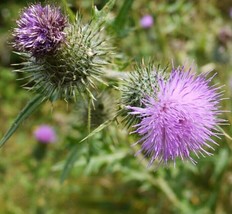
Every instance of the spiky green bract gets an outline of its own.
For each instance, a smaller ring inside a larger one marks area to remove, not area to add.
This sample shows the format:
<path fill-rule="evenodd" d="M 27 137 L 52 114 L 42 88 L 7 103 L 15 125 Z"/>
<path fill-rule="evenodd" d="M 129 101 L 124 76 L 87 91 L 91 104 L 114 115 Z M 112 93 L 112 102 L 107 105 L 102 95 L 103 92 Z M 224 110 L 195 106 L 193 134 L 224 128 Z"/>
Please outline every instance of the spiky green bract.
<path fill-rule="evenodd" d="M 163 69 L 158 66 L 156 67 L 153 62 L 145 63 L 144 61 L 134 67 L 134 71 L 129 74 L 129 78 L 125 79 L 120 89 L 121 93 L 122 93 L 119 113 L 123 118 L 123 122 L 128 128 L 139 121 L 140 119 L 134 115 L 132 115 L 128 114 L 128 110 L 125 106 L 130 106 L 143 107 L 143 99 L 147 96 L 154 96 L 154 91 L 157 87 L 158 79 L 165 79 L 167 75 L 165 73 L 166 68 L 164 69 Z"/>
<path fill-rule="evenodd" d="M 112 50 L 107 46 L 105 37 L 103 34 L 103 25 L 98 25 L 93 21 L 87 24 L 83 24 L 80 17 L 77 16 L 75 23 L 68 26 L 65 30 L 66 40 L 56 52 L 52 55 L 45 55 L 36 59 L 33 57 L 24 54 L 27 62 L 22 64 L 25 66 L 20 70 L 29 73 L 28 77 L 31 82 L 35 83 L 32 88 L 34 90 L 39 93 L 42 93 L 45 97 L 55 99 L 75 100 L 78 94 L 86 95 L 93 98 L 91 90 L 95 89 L 96 81 L 101 81 L 102 67 L 108 63 L 109 56 Z"/>

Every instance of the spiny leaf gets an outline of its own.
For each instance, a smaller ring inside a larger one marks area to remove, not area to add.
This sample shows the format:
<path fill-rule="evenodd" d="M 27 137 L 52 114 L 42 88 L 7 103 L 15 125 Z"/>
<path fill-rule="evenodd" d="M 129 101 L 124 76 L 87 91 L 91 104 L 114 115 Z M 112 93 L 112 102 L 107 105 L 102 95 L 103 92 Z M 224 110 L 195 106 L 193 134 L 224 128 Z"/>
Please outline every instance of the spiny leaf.
<path fill-rule="evenodd" d="M 227 133 L 219 126 L 216 127 L 222 132 L 224 136 L 230 140 L 232 140 L 232 136 L 231 136 Z"/>
<path fill-rule="evenodd" d="M 116 163 L 119 161 L 128 156 L 128 150 L 119 150 L 119 151 L 112 153 L 107 154 L 107 153 L 103 155 L 99 155 L 91 157 L 91 159 L 87 166 L 85 167 L 85 171 L 84 171 L 86 175 L 89 175 L 93 173 L 97 173 L 104 165 L 109 167 L 110 166 L 114 166 L 112 165 Z"/>
<path fill-rule="evenodd" d="M 44 100 L 44 96 L 40 95 L 38 95 L 34 97 L 24 108 L 18 115 L 10 128 L 7 132 L 3 137 L 0 142 L 0 147 L 4 145 L 5 143 L 14 133 L 23 121 L 37 109 L 42 103 L 45 99 Z"/>
<path fill-rule="evenodd" d="M 112 120 L 108 120 L 106 121 L 102 124 L 100 125 L 95 129 L 88 135 L 79 142 L 81 143 L 88 139 L 105 128 L 106 127 L 112 122 Z"/>
<path fill-rule="evenodd" d="M 60 180 L 62 182 L 66 179 L 72 169 L 74 164 L 76 161 L 78 154 L 79 144 L 77 144 L 73 149 L 68 157 L 63 169 Z M 113 121 L 111 120 L 109 120 L 105 122 L 92 131 L 92 132 L 80 141 L 80 143 L 88 139 L 95 134 L 99 132 L 107 126 Z"/>
<path fill-rule="evenodd" d="M 61 1 L 63 5 L 65 8 L 65 9 L 67 12 L 72 22 L 76 21 L 75 20 L 75 15 L 72 11 L 68 5 L 68 2 L 65 0 L 63 0 Z"/>
<path fill-rule="evenodd" d="M 100 11 L 95 7 L 94 8 L 93 15 L 93 19 L 97 21 L 97 23 L 101 23 L 105 22 L 107 16 L 112 9 L 115 3 L 115 0 L 109 0 L 106 4 Z"/>
<path fill-rule="evenodd" d="M 128 19 L 128 15 L 131 9 L 132 5 L 134 1 L 135 0 L 124 0 L 124 2 L 113 24 L 113 27 L 116 33 L 120 36 L 126 36 L 124 35 L 128 32 L 124 29 L 126 23 L 125 19 L 126 20 Z"/>
<path fill-rule="evenodd" d="M 66 163 L 64 165 L 62 173 L 60 178 L 60 182 L 63 183 L 65 179 L 66 179 L 70 172 L 73 167 L 74 164 L 77 158 L 78 153 L 77 153 L 79 148 L 78 145 L 78 143 L 72 150 L 70 154 L 67 159 Z"/>
<path fill-rule="evenodd" d="M 125 24 L 126 17 L 128 17 L 128 14 L 132 6 L 134 0 L 124 0 L 124 2 L 119 12 L 119 13 L 114 22 L 114 25 L 117 26 L 118 29 L 122 29 Z"/>

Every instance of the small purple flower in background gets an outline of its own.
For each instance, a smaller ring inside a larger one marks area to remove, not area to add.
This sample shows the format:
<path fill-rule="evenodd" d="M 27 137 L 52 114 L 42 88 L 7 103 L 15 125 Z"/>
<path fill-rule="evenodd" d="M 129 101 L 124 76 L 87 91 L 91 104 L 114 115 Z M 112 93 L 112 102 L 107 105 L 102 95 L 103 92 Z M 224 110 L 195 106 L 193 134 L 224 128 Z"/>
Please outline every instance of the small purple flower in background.
<path fill-rule="evenodd" d="M 232 6 L 229 10 L 229 15 L 231 19 L 232 17 Z"/>
<path fill-rule="evenodd" d="M 140 24 L 142 28 L 149 28 L 153 25 L 154 21 L 152 16 L 150 15 L 147 15 L 143 16 L 140 20 Z"/>
<path fill-rule="evenodd" d="M 54 143 L 56 140 L 56 135 L 55 131 L 51 126 L 47 125 L 41 125 L 34 131 L 34 135 L 37 141 L 43 143 Z"/>
<path fill-rule="evenodd" d="M 42 7 L 40 3 L 35 5 L 32 5 L 24 10 L 21 15 L 19 20 L 17 22 L 17 28 L 15 28 L 13 34 L 14 38 L 13 47 L 18 51 L 26 52 L 31 54 L 36 57 L 44 55 L 44 54 L 53 53 L 65 39 L 65 34 L 63 30 L 67 25 L 67 21 L 66 17 L 62 14 L 60 9 L 55 6 L 49 5 Z"/>
<path fill-rule="evenodd" d="M 226 47 L 228 44 L 229 43 L 231 42 L 232 38 L 232 31 L 230 27 L 228 26 L 222 26 L 224 27 L 220 28 L 218 35 L 218 39 L 221 45 L 222 45 Z"/>
<path fill-rule="evenodd" d="M 144 104 L 144 107 L 137 107 L 129 106 L 130 114 L 138 116 L 141 120 L 136 126 L 134 133 L 137 133 L 142 137 L 137 143 L 141 144 L 141 148 L 138 152 L 150 157 L 149 163 L 151 164 L 155 161 L 166 164 L 171 160 L 175 162 L 176 158 L 188 159 L 195 164 L 196 162 L 191 156 L 191 151 L 199 158 L 198 154 L 205 155 L 211 155 L 204 147 L 214 148 L 209 143 L 217 144 L 211 137 L 218 137 L 217 126 L 222 120 L 217 117 L 222 113 L 219 109 L 219 104 L 222 94 L 216 90 L 220 89 L 209 85 L 212 78 L 207 78 L 205 74 L 197 75 L 189 69 L 188 71 L 184 71 L 184 67 L 178 67 L 177 69 L 173 69 L 168 80 L 164 80 L 161 78 L 157 78 L 158 83 L 158 87 L 157 91 L 154 91 L 154 96 L 148 96 L 143 100 Z"/>

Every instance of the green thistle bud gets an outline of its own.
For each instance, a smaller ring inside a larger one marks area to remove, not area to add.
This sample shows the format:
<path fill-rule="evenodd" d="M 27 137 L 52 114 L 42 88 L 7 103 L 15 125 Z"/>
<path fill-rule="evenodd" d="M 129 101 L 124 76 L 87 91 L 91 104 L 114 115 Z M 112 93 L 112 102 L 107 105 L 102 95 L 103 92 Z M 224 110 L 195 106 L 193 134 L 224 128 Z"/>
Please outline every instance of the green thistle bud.
<path fill-rule="evenodd" d="M 82 119 L 82 123 L 86 125 L 90 122 L 90 127 L 94 129 L 105 122 L 114 118 L 116 114 L 116 102 L 114 98 L 115 97 L 112 93 L 114 92 L 108 91 L 101 92 L 103 93 L 97 95 L 95 100 L 93 102 L 93 106 L 90 107 L 90 121 L 88 121 L 89 107 L 87 103 L 83 102 L 78 102 L 77 106 L 79 114 Z"/>
<path fill-rule="evenodd" d="M 138 119 L 135 115 L 132 115 L 128 114 L 127 106 L 142 107 L 144 106 L 143 101 L 146 96 L 150 96 L 155 98 L 155 91 L 158 90 L 157 85 L 158 79 L 161 78 L 165 78 L 164 71 L 167 69 L 161 69 L 158 65 L 157 69 L 152 62 L 149 62 L 146 66 L 144 61 L 142 61 L 142 63 L 136 65 L 134 69 L 136 70 L 132 72 L 131 72 L 128 79 L 125 79 L 120 89 L 121 93 L 122 93 L 119 114 L 123 117 L 123 121 L 127 127 L 129 127 L 139 121 L 139 117 Z"/>

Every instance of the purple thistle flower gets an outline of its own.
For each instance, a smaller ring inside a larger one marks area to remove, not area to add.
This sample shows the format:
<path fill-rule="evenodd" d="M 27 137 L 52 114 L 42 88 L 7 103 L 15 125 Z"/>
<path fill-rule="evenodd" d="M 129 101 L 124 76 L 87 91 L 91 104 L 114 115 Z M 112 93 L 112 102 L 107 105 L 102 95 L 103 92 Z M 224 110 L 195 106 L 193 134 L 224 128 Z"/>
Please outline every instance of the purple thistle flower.
<path fill-rule="evenodd" d="M 150 28 L 153 24 L 154 21 L 152 16 L 150 15 L 147 15 L 143 16 L 140 20 L 140 24 L 142 28 Z"/>
<path fill-rule="evenodd" d="M 56 134 L 54 130 L 51 126 L 47 125 L 43 125 L 39 126 L 34 132 L 34 135 L 37 141 L 41 142 L 42 143 L 54 143 L 56 140 Z"/>
<path fill-rule="evenodd" d="M 54 7 L 56 6 L 47 5 L 43 8 L 40 3 L 35 5 L 32 5 L 24 10 L 21 15 L 19 20 L 17 22 L 18 27 L 14 29 L 14 41 L 13 46 L 16 50 L 29 53 L 36 57 L 44 55 L 44 54 L 53 53 L 65 39 L 65 34 L 63 30 L 67 25 L 67 20 L 65 16 L 61 12 L 60 8 Z"/>
<path fill-rule="evenodd" d="M 218 133 L 213 131 L 218 129 L 216 127 L 221 121 L 218 117 L 222 112 L 218 109 L 222 94 L 216 90 L 220 89 L 209 85 L 212 78 L 207 78 L 205 74 L 202 74 L 198 76 L 189 69 L 186 73 L 183 68 L 185 67 L 179 68 L 173 69 L 168 80 L 158 79 L 158 90 L 154 92 L 154 96 L 148 96 L 143 100 L 145 108 L 129 106 L 128 109 L 131 110 L 130 114 L 138 116 L 141 120 L 136 126 L 137 130 L 133 131 L 142 137 L 137 143 L 141 144 L 141 148 L 138 152 L 150 157 L 150 165 L 156 160 L 160 163 L 167 164 L 170 159 L 175 162 L 175 158 L 190 159 L 195 165 L 196 161 L 191 156 L 191 151 L 199 158 L 198 154 L 205 155 L 211 155 L 204 147 L 214 148 L 209 143 L 217 144 L 211 137 L 213 136 L 218 137 Z"/>

